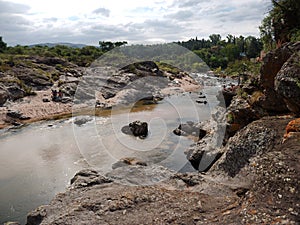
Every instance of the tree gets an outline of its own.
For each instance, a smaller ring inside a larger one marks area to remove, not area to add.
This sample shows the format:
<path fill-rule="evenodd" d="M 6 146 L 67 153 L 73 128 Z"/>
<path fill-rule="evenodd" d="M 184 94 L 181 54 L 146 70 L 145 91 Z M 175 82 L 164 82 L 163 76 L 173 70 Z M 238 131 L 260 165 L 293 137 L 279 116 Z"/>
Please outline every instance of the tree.
<path fill-rule="evenodd" d="M 296 35 L 298 35 L 300 28 L 300 0 L 272 0 L 272 8 L 269 13 L 267 17 L 262 21 L 262 25 L 260 27 L 261 36 L 265 46 L 269 46 L 268 41 L 275 41 L 277 47 L 280 47 L 284 43 L 289 41 Z"/>
<path fill-rule="evenodd" d="M 221 42 L 221 35 L 219 34 L 213 34 L 209 36 L 210 39 L 213 45 L 217 45 L 220 40 Z"/>
<path fill-rule="evenodd" d="M 245 48 L 246 56 L 249 58 L 254 58 L 258 56 L 259 56 L 260 52 L 262 49 L 262 44 L 260 40 L 255 37 L 251 36 L 247 36 L 249 37 L 245 38 Z"/>
<path fill-rule="evenodd" d="M 229 62 L 234 61 L 234 60 L 239 58 L 240 51 L 237 45 L 231 44 L 227 44 L 222 50 L 221 48 L 221 53 L 227 58 Z"/>
<path fill-rule="evenodd" d="M 119 47 L 126 44 L 128 43 L 126 41 L 118 42 L 114 42 L 114 43 L 110 41 L 99 41 L 100 49 L 104 52 L 110 51 L 111 50 L 116 47 Z"/>
<path fill-rule="evenodd" d="M 4 52 L 6 50 L 7 46 L 7 44 L 3 41 L 1 35 L 0 37 L 0 52 Z"/>

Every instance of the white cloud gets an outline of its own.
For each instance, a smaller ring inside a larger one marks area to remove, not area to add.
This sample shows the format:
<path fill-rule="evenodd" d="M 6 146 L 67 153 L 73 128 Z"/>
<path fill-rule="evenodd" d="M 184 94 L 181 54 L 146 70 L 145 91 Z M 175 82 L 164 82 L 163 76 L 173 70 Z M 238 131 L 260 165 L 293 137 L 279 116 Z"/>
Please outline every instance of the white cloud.
<path fill-rule="evenodd" d="M 229 33 L 236 35 L 258 35 L 258 27 L 262 19 L 265 15 L 269 1 L 265 0 L 249 0 L 245 1 L 235 0 L 158 0 L 151 1 L 147 0 L 129 0 L 125 1 L 109 0 L 88 0 L 84 1 L 76 0 L 69 1 L 65 0 L 54 0 L 50 1 L 32 0 L 10 0 L 4 1 L 0 0 L 0 34 L 7 43 L 11 45 L 20 44 L 28 44 L 44 42 L 72 42 L 98 45 L 98 40 L 125 40 L 131 43 L 139 43 L 155 41 L 159 41 L 166 42 L 187 39 L 197 36 L 206 38 L 213 33 L 218 33 L 225 37 Z"/>

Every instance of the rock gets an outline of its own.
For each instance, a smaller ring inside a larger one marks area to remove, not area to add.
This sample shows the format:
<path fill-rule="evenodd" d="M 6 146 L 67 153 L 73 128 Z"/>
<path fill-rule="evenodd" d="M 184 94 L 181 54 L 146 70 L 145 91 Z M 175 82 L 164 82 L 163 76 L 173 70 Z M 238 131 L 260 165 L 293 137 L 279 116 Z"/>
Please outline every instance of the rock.
<path fill-rule="evenodd" d="M 274 89 L 274 80 L 277 74 L 280 70 L 283 65 L 290 57 L 292 55 L 291 44 L 286 44 L 282 46 L 282 47 L 268 53 L 266 55 L 263 59 L 263 63 L 261 67 L 260 74 L 260 80 L 263 87 L 263 88 L 267 88 Z"/>
<path fill-rule="evenodd" d="M 12 222 L 7 222 L 3 224 L 5 225 L 20 225 L 22 224 L 16 221 Z"/>
<path fill-rule="evenodd" d="M 97 171 L 89 169 L 85 169 L 85 170 L 80 171 L 77 173 L 75 175 L 71 180 L 71 187 L 74 188 L 80 188 L 87 187 L 95 185 L 99 185 L 101 184 L 108 183 L 112 182 L 112 180 L 99 174 Z"/>
<path fill-rule="evenodd" d="M 7 88 L 6 88 L 9 94 L 9 99 L 14 100 L 16 100 L 22 98 L 27 95 L 26 94 L 25 92 L 21 87 L 20 88 L 18 84 L 14 84 L 7 86 Z"/>
<path fill-rule="evenodd" d="M 65 59 L 56 57 L 55 57 L 41 57 L 36 59 L 36 62 L 40 64 L 45 64 L 49 66 L 55 66 L 59 65 L 68 66 L 66 65 L 71 63 L 68 63 Z"/>
<path fill-rule="evenodd" d="M 86 116 L 81 116 L 83 117 L 76 117 L 74 120 L 74 124 L 78 125 L 79 126 L 80 126 L 88 122 L 94 120 L 90 117 Z"/>
<path fill-rule="evenodd" d="M 67 96 L 71 97 L 75 95 L 77 87 L 77 84 L 75 83 L 67 83 L 60 85 L 60 88 L 64 95 Z"/>
<path fill-rule="evenodd" d="M 225 90 L 221 90 L 223 91 L 219 91 L 217 95 L 217 98 L 220 103 L 220 105 L 225 105 L 227 107 L 230 105 L 232 100 L 235 95 L 236 97 L 236 93 L 231 91 Z"/>
<path fill-rule="evenodd" d="M 32 118 L 29 116 L 22 115 L 18 118 L 21 120 L 28 120 Z"/>
<path fill-rule="evenodd" d="M 46 103 L 46 102 L 50 102 L 50 99 L 48 98 L 43 98 L 42 101 Z"/>
<path fill-rule="evenodd" d="M 33 89 L 42 90 L 46 88 L 48 88 L 52 86 L 52 82 L 50 81 L 50 77 L 47 76 L 43 74 L 32 71 L 33 70 L 28 68 L 20 70 L 23 72 L 17 74 L 18 79 L 20 79 L 23 83 L 29 87 L 32 87 Z"/>
<path fill-rule="evenodd" d="M 121 131 L 126 134 L 131 135 L 138 137 L 143 138 L 147 137 L 148 133 L 148 124 L 145 122 L 138 121 L 134 121 L 127 126 L 122 127 Z"/>
<path fill-rule="evenodd" d="M 61 103 L 67 103 L 72 102 L 72 98 L 70 97 L 65 96 L 61 98 Z"/>
<path fill-rule="evenodd" d="M 27 215 L 27 220 L 26 225 L 39 225 L 47 215 L 46 210 L 42 207 L 38 207 L 38 208 L 31 212 Z"/>
<path fill-rule="evenodd" d="M 198 138 L 201 139 L 206 135 L 207 131 L 204 130 L 199 128 L 195 123 L 191 121 L 187 121 L 187 123 L 185 124 L 181 124 L 172 132 L 175 134 L 179 136 L 186 136 L 191 135 L 196 137 L 200 137 Z"/>
<path fill-rule="evenodd" d="M 127 73 L 133 73 L 139 76 L 162 76 L 163 74 L 163 72 L 159 70 L 158 66 L 152 61 L 143 61 L 145 62 L 140 62 L 132 64 L 129 65 L 122 68 L 123 71 Z M 132 79 L 131 81 L 133 81 Z"/>
<path fill-rule="evenodd" d="M 186 156 L 189 161 L 195 169 L 201 172 L 207 172 L 213 165 L 222 155 L 222 153 L 219 148 L 212 148 L 208 147 L 211 140 L 212 139 L 206 139 L 208 140 L 203 139 L 196 144 L 191 146 L 190 148 L 185 151 Z"/>
<path fill-rule="evenodd" d="M 191 163 L 194 168 L 199 171 L 204 172 L 208 171 L 213 164 L 219 159 L 222 154 L 221 148 L 226 134 L 226 120 L 225 108 L 221 107 L 217 107 L 215 111 L 212 114 L 210 120 L 202 122 L 196 125 L 200 130 L 204 130 L 206 135 L 201 138 L 200 140 L 185 151 L 187 158 Z"/>
<path fill-rule="evenodd" d="M 299 118 L 291 121 L 290 121 L 286 127 L 286 131 L 284 137 L 285 139 L 289 137 L 291 134 L 289 133 L 300 132 L 300 118 Z"/>
<path fill-rule="evenodd" d="M 8 100 L 9 96 L 8 93 L 4 87 L 0 86 L 0 106 L 4 106 L 2 105 L 6 103 L 5 102 Z"/>
<path fill-rule="evenodd" d="M 203 104 L 207 104 L 209 102 L 205 101 L 196 100 L 196 103 Z"/>
<path fill-rule="evenodd" d="M 112 98 L 116 96 L 117 90 L 114 90 L 110 88 L 106 87 L 104 88 L 102 88 L 101 92 L 104 99 L 108 99 Z"/>
<path fill-rule="evenodd" d="M 9 110 L 6 115 L 10 117 L 15 119 L 19 119 L 22 115 L 22 113 L 18 111 L 15 111 Z"/>
<path fill-rule="evenodd" d="M 285 102 L 289 110 L 294 113 L 298 115 L 300 115 L 300 63 L 299 65 L 300 59 L 300 49 L 299 51 L 294 53 L 289 59 L 282 67 L 280 71 L 278 73 L 275 78 L 275 90 L 282 96 L 283 96 Z M 299 47 L 300 46 L 300 42 L 298 42 Z"/>
<path fill-rule="evenodd" d="M 288 108 L 287 108 L 285 103 L 284 100 L 281 95 L 277 93 L 274 89 L 266 89 L 262 92 L 258 91 L 252 93 L 250 101 L 252 106 L 257 106 L 263 109 L 271 115 L 275 115 L 279 113 L 284 113 L 288 112 Z"/>
<path fill-rule="evenodd" d="M 286 120 L 277 121 L 276 117 L 273 118 L 269 117 L 264 118 L 253 122 L 248 125 L 239 131 L 234 136 L 230 138 L 223 150 L 224 154 L 214 166 L 213 165 L 212 171 L 219 172 L 223 171 L 226 174 L 231 177 L 235 176 L 239 173 L 241 169 L 248 165 L 251 158 L 254 157 L 259 157 L 269 151 L 275 146 L 281 142 L 281 139 L 283 130 L 282 128 L 286 122 Z"/>
<path fill-rule="evenodd" d="M 123 185 L 128 185 L 133 186 L 140 185 L 142 186 L 153 185 L 168 179 L 175 173 L 162 166 L 156 165 L 151 165 L 147 166 L 141 165 L 131 165 L 133 166 L 120 167 L 116 168 L 110 172 L 105 175 L 107 177 L 115 182 L 116 182 Z"/>
<path fill-rule="evenodd" d="M 147 163 L 136 158 L 128 157 L 127 158 L 123 158 L 121 159 L 117 162 L 112 165 L 112 168 L 115 169 L 121 167 L 132 165 L 147 166 Z"/>
<path fill-rule="evenodd" d="M 230 105 L 227 110 L 226 119 L 228 124 L 227 135 L 229 137 L 234 136 L 235 132 L 244 127 L 253 121 L 259 119 L 265 115 L 266 115 L 266 113 L 260 109 L 258 108 L 253 107 L 244 99 L 238 96 L 237 96 L 235 97 L 234 97 Z"/>

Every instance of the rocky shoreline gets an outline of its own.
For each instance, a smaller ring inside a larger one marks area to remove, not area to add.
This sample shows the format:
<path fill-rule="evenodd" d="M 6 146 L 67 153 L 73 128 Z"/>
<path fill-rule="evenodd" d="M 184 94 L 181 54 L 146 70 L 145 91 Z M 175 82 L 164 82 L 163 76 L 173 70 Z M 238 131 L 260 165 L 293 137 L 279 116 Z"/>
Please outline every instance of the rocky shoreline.
<path fill-rule="evenodd" d="M 1 81 L 0 88 L 0 128 L 13 127 L 20 127 L 25 124 L 43 120 L 49 120 L 71 116 L 74 110 L 84 111 L 83 109 L 87 108 L 90 102 L 95 109 L 108 109 L 119 104 L 127 104 L 144 99 L 148 101 L 152 104 L 157 102 L 165 96 L 180 92 L 196 91 L 200 87 L 194 80 L 194 79 L 185 73 L 181 72 L 172 73 L 160 70 L 154 62 L 143 62 L 132 66 L 132 72 L 128 68 L 124 68 L 118 71 L 108 68 L 97 67 L 95 68 L 81 68 L 62 59 L 54 58 L 26 57 L 21 59 L 6 72 L 0 72 Z M 61 90 L 63 97 L 58 101 L 53 101 L 52 90 Z M 160 83 L 155 84 L 151 82 L 153 76 L 159 78 Z M 90 85 L 90 76 L 94 81 Z M 149 81 L 148 90 L 145 81 Z M 139 88 L 139 81 L 143 88 Z"/>
<path fill-rule="evenodd" d="M 57 195 L 48 205 L 41 206 L 27 215 L 27 225 L 46 224 L 142 224 L 200 224 L 300 224 L 300 182 L 299 178 L 300 142 L 299 100 L 300 88 L 299 84 L 300 76 L 299 54 L 300 50 L 300 42 L 293 44 L 287 44 L 276 50 L 267 54 L 262 67 L 260 78 L 247 81 L 240 90 L 238 95 L 233 98 L 226 111 L 219 109 L 212 116 L 211 120 L 203 123 L 190 123 L 180 125 L 176 133 L 181 134 L 192 134 L 199 138 L 197 142 L 186 151 L 187 157 L 198 171 L 187 173 L 178 173 L 160 166 L 143 164 L 135 159 L 124 161 L 121 167 L 117 166 L 110 173 L 102 174 L 98 171 L 89 169 L 78 172 L 71 181 L 70 185 L 66 191 Z M 204 166 L 202 161 L 207 162 Z"/>

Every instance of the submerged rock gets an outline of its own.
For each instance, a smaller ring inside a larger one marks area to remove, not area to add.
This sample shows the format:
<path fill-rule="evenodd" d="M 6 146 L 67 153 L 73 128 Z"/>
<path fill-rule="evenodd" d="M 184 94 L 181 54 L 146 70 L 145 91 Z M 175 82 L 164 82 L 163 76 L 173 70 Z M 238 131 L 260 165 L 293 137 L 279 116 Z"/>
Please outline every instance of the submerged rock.
<path fill-rule="evenodd" d="M 136 158 L 132 157 L 126 157 L 121 159 L 117 162 L 112 165 L 112 169 L 115 169 L 120 167 L 136 165 L 143 166 L 147 166 L 147 163 Z"/>
<path fill-rule="evenodd" d="M 75 124 L 79 126 L 86 124 L 88 122 L 93 120 L 93 118 L 85 116 L 86 117 L 76 117 L 74 121 L 74 125 Z"/>

